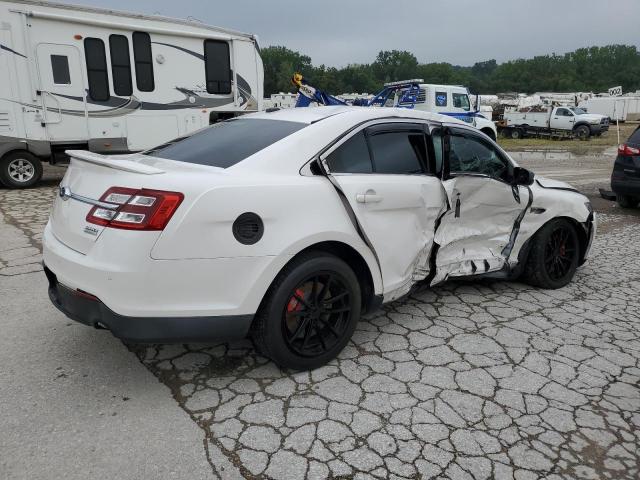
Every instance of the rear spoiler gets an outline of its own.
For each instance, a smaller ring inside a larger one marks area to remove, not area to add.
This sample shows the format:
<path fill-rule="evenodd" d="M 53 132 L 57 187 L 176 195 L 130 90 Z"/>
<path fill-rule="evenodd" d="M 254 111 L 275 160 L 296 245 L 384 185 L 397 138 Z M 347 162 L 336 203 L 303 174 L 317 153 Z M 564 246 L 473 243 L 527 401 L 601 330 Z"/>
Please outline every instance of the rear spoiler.
<path fill-rule="evenodd" d="M 122 157 L 102 155 L 82 150 L 67 150 L 65 153 L 74 159 L 118 170 L 134 173 L 149 175 L 163 174 L 165 171 L 161 169 L 143 164 L 134 161 L 123 159 Z"/>

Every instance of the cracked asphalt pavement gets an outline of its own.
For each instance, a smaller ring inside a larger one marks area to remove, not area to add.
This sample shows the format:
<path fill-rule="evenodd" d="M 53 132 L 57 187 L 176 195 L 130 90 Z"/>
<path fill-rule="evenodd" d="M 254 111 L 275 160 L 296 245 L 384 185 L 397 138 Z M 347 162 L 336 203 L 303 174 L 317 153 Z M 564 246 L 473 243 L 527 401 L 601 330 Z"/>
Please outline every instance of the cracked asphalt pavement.
<path fill-rule="evenodd" d="M 569 286 L 552 292 L 513 282 L 454 282 L 435 289 L 422 289 L 362 320 L 352 340 L 336 361 L 312 372 L 285 372 L 257 354 L 249 341 L 216 345 L 174 345 L 128 346 L 153 379 L 155 375 L 187 422 L 196 426 L 201 436 L 186 446 L 206 459 L 209 478 L 320 479 L 324 478 L 575 479 L 638 479 L 640 471 L 640 218 L 609 207 L 600 216 L 601 229 L 590 258 Z M 0 190 L 0 210 L 8 224 L 21 230 L 24 243 L 14 250 L 0 251 L 0 277 L 39 275 L 40 236 L 56 181 L 55 174 L 47 185 L 30 191 Z M 50 329 L 67 321 L 51 309 Z M 96 342 L 110 333 L 90 330 L 87 342 Z M 187 478 L 180 469 L 175 476 L 155 472 L 153 478 Z M 98 469 L 94 478 L 109 477 Z M 28 296 L 47 297 L 42 290 Z M 88 352 L 82 362 L 93 362 Z M 172 444 L 170 432 L 164 441 Z M 26 435 L 18 441 L 32 441 Z"/>

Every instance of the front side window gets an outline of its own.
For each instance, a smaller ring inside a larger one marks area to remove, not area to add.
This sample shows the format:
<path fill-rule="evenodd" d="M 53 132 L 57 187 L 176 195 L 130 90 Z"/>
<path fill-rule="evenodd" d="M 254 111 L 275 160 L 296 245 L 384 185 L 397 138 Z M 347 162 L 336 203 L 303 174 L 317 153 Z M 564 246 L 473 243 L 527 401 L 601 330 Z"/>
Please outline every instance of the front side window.
<path fill-rule="evenodd" d="M 435 103 L 437 107 L 446 107 L 448 102 L 447 101 L 447 92 L 436 92 L 435 95 Z"/>
<path fill-rule="evenodd" d="M 453 106 L 456 108 L 460 108 L 466 111 L 470 111 L 470 103 L 469 98 L 467 94 L 454 93 L 452 94 Z"/>
<path fill-rule="evenodd" d="M 151 40 L 149 34 L 142 32 L 134 32 L 132 36 L 133 43 L 134 57 L 136 76 L 136 84 L 139 91 L 144 92 L 152 92 L 155 88 Z"/>
<path fill-rule="evenodd" d="M 392 132 L 384 132 L 372 134 L 369 138 L 375 173 L 384 174 L 419 174 L 424 173 L 423 165 L 426 164 L 426 146 L 424 134 L 420 131 L 394 131 Z"/>
<path fill-rule="evenodd" d="M 89 97 L 95 101 L 107 101 L 110 97 L 106 58 L 105 45 L 101 39 L 93 38 L 86 38 L 84 41 L 85 55 L 87 70 L 89 90 Z"/>
<path fill-rule="evenodd" d="M 307 126 L 305 123 L 265 119 L 237 118 L 232 120 L 217 123 L 209 127 L 199 131 L 188 137 L 179 139 L 150 150 L 144 153 L 151 156 L 189 163 L 225 168 L 231 167 L 256 153 Z"/>
<path fill-rule="evenodd" d="M 557 110 L 556 114 L 559 116 L 573 116 L 573 115 L 570 110 L 569 110 L 565 108 L 561 108 Z"/>
<path fill-rule="evenodd" d="M 131 65 L 129 49 L 129 43 L 127 37 L 122 35 L 111 35 L 109 39 L 112 73 L 113 87 L 116 95 L 129 96 L 133 94 L 131 71 Z"/>
<path fill-rule="evenodd" d="M 70 85 L 71 83 L 69 66 L 68 57 L 61 55 L 51 55 L 51 62 L 53 77 L 54 84 L 61 85 Z"/>
<path fill-rule="evenodd" d="M 373 173 L 373 168 L 367 143 L 365 136 L 364 131 L 360 131 L 342 144 L 327 157 L 327 163 L 332 173 Z"/>
<path fill-rule="evenodd" d="M 204 41 L 206 86 L 207 92 L 213 94 L 227 94 L 231 93 L 231 78 L 230 55 L 229 45 L 226 41 L 210 40 Z"/>
<path fill-rule="evenodd" d="M 451 175 L 462 174 L 477 174 L 486 175 L 492 178 L 499 179 L 507 181 L 509 174 L 508 163 L 493 146 L 474 136 L 458 135 L 452 135 L 450 138 L 449 171 Z"/>

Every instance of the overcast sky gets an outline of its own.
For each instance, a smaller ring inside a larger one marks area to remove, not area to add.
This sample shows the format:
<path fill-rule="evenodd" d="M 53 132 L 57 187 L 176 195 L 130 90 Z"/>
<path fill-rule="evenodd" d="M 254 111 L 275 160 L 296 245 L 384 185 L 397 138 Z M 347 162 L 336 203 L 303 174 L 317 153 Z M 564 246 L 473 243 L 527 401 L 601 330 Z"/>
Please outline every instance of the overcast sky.
<path fill-rule="evenodd" d="M 66 2 L 184 18 L 192 17 L 209 24 L 230 28 L 259 35 L 261 46 L 282 45 L 309 55 L 315 65 L 343 66 L 349 63 L 371 63 L 378 51 L 395 49 L 412 51 L 421 63 L 438 62 L 466 65 L 494 58 L 499 62 L 555 52 L 562 53 L 582 47 L 618 43 L 640 45 L 640 0 L 389 0 L 385 1 L 371 0 L 156 0 L 60 0 Z"/>

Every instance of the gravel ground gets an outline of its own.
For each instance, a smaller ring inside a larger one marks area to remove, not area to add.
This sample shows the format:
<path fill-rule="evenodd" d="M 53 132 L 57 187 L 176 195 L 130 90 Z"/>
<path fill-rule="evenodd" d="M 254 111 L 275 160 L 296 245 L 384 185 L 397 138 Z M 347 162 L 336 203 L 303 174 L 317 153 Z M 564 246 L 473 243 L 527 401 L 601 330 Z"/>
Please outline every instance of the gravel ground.
<path fill-rule="evenodd" d="M 569 286 L 552 292 L 510 282 L 449 283 L 441 288 L 420 290 L 361 321 L 352 341 L 335 362 L 308 374 L 282 371 L 257 354 L 249 342 L 218 345 L 159 345 L 131 348 L 146 368 L 169 388 L 177 405 L 201 428 L 205 437 L 204 453 L 218 478 L 432 478 L 473 479 L 500 478 L 533 479 L 586 478 L 636 479 L 640 477 L 640 305 L 639 218 L 608 205 L 600 217 L 604 233 L 598 236 L 590 259 Z M 7 221 L 26 233 L 23 251 L 0 252 L 0 275 L 20 275 L 38 270 L 40 236 L 56 181 L 55 173 L 42 188 L 21 192 L 0 190 L 0 207 Z M 607 180 L 601 173 L 585 184 L 588 189 Z M 536 158 L 523 158 L 522 165 L 535 167 Z M 551 167 L 570 171 L 570 164 Z M 596 160 L 594 169 L 605 170 Z"/>

